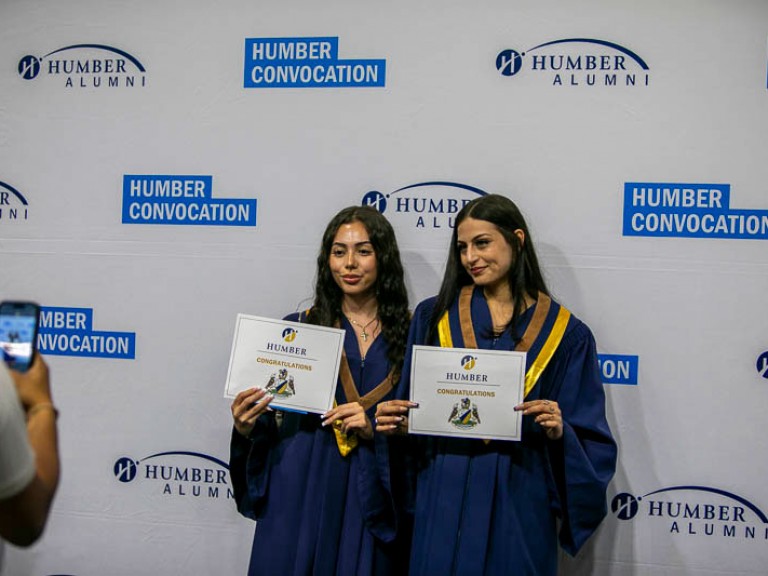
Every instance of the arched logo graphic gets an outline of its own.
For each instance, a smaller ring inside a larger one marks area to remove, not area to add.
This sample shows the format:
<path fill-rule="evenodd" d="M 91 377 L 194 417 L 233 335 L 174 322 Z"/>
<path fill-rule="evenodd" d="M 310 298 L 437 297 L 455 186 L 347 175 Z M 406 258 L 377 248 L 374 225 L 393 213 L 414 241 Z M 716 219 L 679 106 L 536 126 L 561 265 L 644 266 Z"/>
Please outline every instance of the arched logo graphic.
<path fill-rule="evenodd" d="M 396 229 L 398 237 L 398 243 L 406 247 L 417 244 L 419 248 L 437 248 L 444 249 L 457 214 L 465 205 L 475 198 L 486 195 L 485 191 L 475 186 L 456 182 L 438 180 L 421 182 L 404 186 L 390 192 L 382 192 L 378 190 L 370 190 L 362 196 L 362 204 L 373 207 L 385 215 Z"/>
<path fill-rule="evenodd" d="M 113 463 L 113 473 L 117 481 L 122 484 L 141 483 L 159 488 L 162 494 L 171 497 L 190 497 L 205 499 L 233 498 L 233 492 L 229 480 L 229 467 L 227 463 L 210 455 L 188 451 L 167 451 L 149 455 L 138 460 L 124 455 Z"/>
<path fill-rule="evenodd" d="M 135 461 L 128 457 L 120 457 L 115 463 L 113 469 L 113 473 L 118 480 L 123 483 L 127 483 L 132 481 L 136 478 L 139 464 L 139 461 Z"/>
<path fill-rule="evenodd" d="M 542 43 L 523 51 L 507 48 L 502 50 L 496 55 L 495 68 L 502 77 L 510 78 L 524 72 L 543 74 L 551 80 L 553 86 L 601 86 L 605 87 L 628 86 L 649 86 L 649 66 L 642 57 L 635 52 L 617 43 L 599 39 L 587 38 L 565 38 Z"/>
<path fill-rule="evenodd" d="M 633 496 L 627 493 L 621 493 L 614 497 L 611 506 L 612 511 L 622 520 L 628 520 L 633 518 L 637 515 L 639 507 L 639 503 L 643 500 L 651 496 L 666 493 L 685 491 L 692 492 L 700 492 L 719 496 L 736 503 L 754 513 L 757 518 L 763 523 L 768 524 L 768 517 L 757 506 L 740 496 L 717 488 L 691 485 L 693 486 L 677 486 L 665 488 L 650 492 L 643 496 Z"/>
<path fill-rule="evenodd" d="M 0 222 L 7 221 L 26 221 L 29 217 L 29 203 L 19 190 L 7 183 L 0 181 Z"/>
<path fill-rule="evenodd" d="M 496 69 L 504 76 L 512 76 L 518 73 L 522 67 L 523 55 L 516 51 L 511 49 L 506 49 L 499 53 L 496 60 Z"/>
<path fill-rule="evenodd" d="M 611 511 L 619 521 L 644 521 L 662 532 L 675 537 L 696 537 L 721 538 L 730 542 L 737 538 L 749 541 L 768 536 L 768 517 L 758 506 L 741 496 L 718 488 L 696 485 L 666 487 L 638 496 L 625 492 L 617 494 L 611 501 Z"/>
<path fill-rule="evenodd" d="M 635 517 L 639 509 L 639 499 L 628 493 L 621 493 L 614 497 L 611 503 L 611 510 L 620 520 L 629 520 Z"/>
<path fill-rule="evenodd" d="M 0 206 L 6 205 L 10 204 L 10 200 L 14 198 L 18 202 L 24 206 L 28 206 L 29 204 L 25 197 L 14 187 L 0 180 Z"/>
<path fill-rule="evenodd" d="M 26 80 L 31 80 L 35 78 L 39 75 L 41 67 L 41 59 L 32 55 L 27 55 L 20 60 L 18 66 L 18 72 L 21 77 Z"/>
<path fill-rule="evenodd" d="M 768 380 L 768 351 L 761 354 L 757 359 L 756 364 L 756 369 L 759 375 L 764 378 Z"/>
<path fill-rule="evenodd" d="M 44 75 L 50 77 L 63 79 L 65 87 L 74 88 L 101 88 L 142 87 L 146 85 L 146 68 L 136 57 L 124 50 L 112 46 L 101 44 L 82 43 L 66 46 L 52 51 L 42 56 L 27 54 L 20 59 L 17 68 L 18 73 L 21 78 L 28 81 L 34 80 Z"/>

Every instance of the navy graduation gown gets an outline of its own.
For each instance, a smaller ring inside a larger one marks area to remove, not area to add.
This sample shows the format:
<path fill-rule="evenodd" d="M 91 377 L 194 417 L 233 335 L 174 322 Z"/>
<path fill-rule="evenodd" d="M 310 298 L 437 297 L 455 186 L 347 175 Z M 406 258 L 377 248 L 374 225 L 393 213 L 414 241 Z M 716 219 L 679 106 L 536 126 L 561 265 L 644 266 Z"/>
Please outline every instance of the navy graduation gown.
<path fill-rule="evenodd" d="M 281 426 L 277 426 L 274 413 L 262 414 L 250 438 L 245 438 L 233 429 L 230 450 L 230 474 L 238 509 L 241 514 L 257 521 L 248 575 L 316 576 L 386 575 L 404 572 L 407 559 L 396 550 L 394 508 L 390 494 L 387 463 L 376 456 L 373 441 L 360 440 L 357 447 L 346 457 L 341 457 L 331 425 L 322 428 L 320 415 L 284 412 Z M 353 328 L 343 319 L 342 327 L 346 329 L 344 348 L 357 389 L 361 396 L 373 389 L 386 377 L 390 369 L 385 340 L 381 335 L 372 343 L 363 362 Z M 347 403 L 340 381 L 336 391 L 337 404 Z M 373 406 L 368 415 L 372 422 L 376 410 Z M 299 315 L 290 315 L 287 320 L 296 321 Z M 383 400 L 393 397 L 391 390 Z"/>
<path fill-rule="evenodd" d="M 435 437 L 412 437 L 416 448 L 416 490 L 410 575 L 417 576 L 440 574 L 475 575 L 511 574 L 545 576 L 557 574 L 557 542 L 573 556 L 582 546 L 606 514 L 606 488 L 615 470 L 617 450 L 605 417 L 605 398 L 599 372 L 594 339 L 587 326 L 571 315 L 559 346 L 526 400 L 544 398 L 558 401 L 563 417 L 564 436 L 555 442 L 547 439 L 541 427 L 529 416 L 524 416 L 521 442 L 511 442 Z M 512 350 L 515 345 L 509 332 L 494 340 L 490 313 L 481 290 L 473 290 L 471 311 L 478 348 Z M 435 298 L 422 302 L 416 309 L 409 336 L 409 348 L 413 344 L 440 345 L 426 340 Z M 458 306 L 455 302 L 448 313 L 454 347 L 464 347 L 458 320 Z M 410 354 L 407 358 L 396 397 L 408 398 Z M 533 307 L 525 312 L 517 327 L 521 335 L 532 317 Z M 528 366 L 537 352 L 538 339 L 528 354 Z"/>

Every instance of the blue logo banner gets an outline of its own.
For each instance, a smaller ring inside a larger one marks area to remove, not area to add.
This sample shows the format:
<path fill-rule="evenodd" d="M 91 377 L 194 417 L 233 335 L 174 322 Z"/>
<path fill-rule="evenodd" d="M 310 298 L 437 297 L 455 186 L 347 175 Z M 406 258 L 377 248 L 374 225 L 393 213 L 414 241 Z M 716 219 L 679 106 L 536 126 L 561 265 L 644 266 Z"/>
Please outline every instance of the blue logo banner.
<path fill-rule="evenodd" d="M 639 357 L 630 355 L 621 355 L 599 354 L 598 359 L 603 384 L 613 384 L 634 385 L 638 385 L 638 375 Z"/>
<path fill-rule="evenodd" d="M 256 226 L 256 199 L 213 199 L 212 194 L 212 176 L 182 175 L 123 175 L 123 194 L 122 223 L 127 224 L 187 225 L 232 226 Z"/>
<path fill-rule="evenodd" d="M 93 309 L 87 308 L 42 307 L 38 335 L 38 348 L 43 354 L 50 355 L 128 359 L 135 359 L 135 333 L 93 330 Z"/>
<path fill-rule="evenodd" d="M 302 37 L 298 38 L 249 38 L 245 40 L 244 75 L 244 88 L 318 88 L 385 87 L 386 63 L 384 59 L 365 60 L 361 59 L 349 59 L 343 60 L 338 58 L 338 37 Z"/>
<path fill-rule="evenodd" d="M 730 209 L 730 184 L 653 183 L 627 182 L 624 186 L 623 236 L 668 237 L 738 239 L 768 239 L 768 210 Z"/>

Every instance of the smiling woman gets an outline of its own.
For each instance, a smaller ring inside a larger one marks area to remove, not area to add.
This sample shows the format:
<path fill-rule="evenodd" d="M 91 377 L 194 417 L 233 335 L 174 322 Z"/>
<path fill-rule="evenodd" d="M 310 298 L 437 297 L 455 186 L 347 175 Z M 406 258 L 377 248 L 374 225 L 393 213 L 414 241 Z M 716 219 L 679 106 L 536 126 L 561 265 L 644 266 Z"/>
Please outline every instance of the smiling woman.
<path fill-rule="evenodd" d="M 231 405 L 234 424 L 230 454 L 230 471 L 238 509 L 244 516 L 257 520 L 248 574 L 330 575 L 406 574 L 410 532 L 397 527 L 397 511 L 394 507 L 386 458 L 375 449 L 372 422 L 376 404 L 391 398 L 402 368 L 409 318 L 407 297 L 397 243 L 391 226 L 379 212 L 369 207 L 349 207 L 338 213 L 326 227 L 318 257 L 314 304 L 308 311 L 288 316 L 289 320 L 343 328 L 346 333 L 334 408 L 322 415 L 274 412 L 270 406 L 272 397 L 268 390 L 253 388 L 240 393 Z"/>
<path fill-rule="evenodd" d="M 349 305 L 356 304 L 357 308 L 366 307 L 375 314 L 376 309 L 375 294 L 371 291 L 377 279 L 376 255 L 366 227 L 359 221 L 344 224 L 339 228 L 334 239 L 329 260 L 329 265 L 335 281 L 344 294 L 343 300 Z"/>
<path fill-rule="evenodd" d="M 439 296 L 422 302 L 415 311 L 407 348 L 418 345 L 526 352 L 525 402 L 508 408 L 523 413 L 522 439 L 518 443 L 449 437 L 423 437 L 412 445 L 416 454 L 409 477 L 415 476 L 414 528 L 410 576 L 438 574 L 532 574 L 552 576 L 557 573 L 557 540 L 572 555 L 578 551 L 606 514 L 605 492 L 616 466 L 616 447 L 608 427 L 594 339 L 588 328 L 550 297 L 540 270 L 529 231 L 516 205 L 504 196 L 488 195 L 469 202 L 458 214 Z M 376 414 L 377 432 L 395 437 L 408 428 L 401 425 L 412 405 L 405 400 L 409 397 L 411 355 L 409 351 L 395 400 L 380 404 Z"/>
<path fill-rule="evenodd" d="M 509 288 L 506 280 L 514 259 L 513 250 L 497 227 L 488 221 L 468 217 L 461 224 L 457 238 L 457 245 L 462 265 L 472 278 L 475 285 L 484 287 L 486 291 L 493 291 L 500 290 L 508 292 Z M 525 234 L 521 229 L 512 231 L 522 246 L 525 239 Z"/>

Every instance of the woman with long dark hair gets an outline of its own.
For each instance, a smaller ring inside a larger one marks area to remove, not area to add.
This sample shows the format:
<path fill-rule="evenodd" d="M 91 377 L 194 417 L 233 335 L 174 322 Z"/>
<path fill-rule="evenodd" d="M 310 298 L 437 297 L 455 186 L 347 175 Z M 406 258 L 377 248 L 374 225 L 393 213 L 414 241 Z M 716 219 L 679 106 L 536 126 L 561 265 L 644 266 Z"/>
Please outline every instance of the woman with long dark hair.
<path fill-rule="evenodd" d="M 234 423 L 230 455 L 230 472 L 239 512 L 257 521 L 248 575 L 357 575 L 402 573 L 407 560 L 397 548 L 395 513 L 387 471 L 382 472 L 374 445 L 372 420 L 377 402 L 392 398 L 403 364 L 409 319 L 407 293 L 395 235 L 388 221 L 372 207 L 348 207 L 337 214 L 326 227 L 317 261 L 314 303 L 308 311 L 288 316 L 287 320 L 344 328 L 346 332 L 334 408 L 322 416 L 274 411 L 269 407 L 272 397 L 265 389 L 253 388 L 239 393 L 231 406 Z"/>
<path fill-rule="evenodd" d="M 588 327 L 551 298 L 538 264 L 530 232 L 516 204 L 501 195 L 487 195 L 469 202 L 457 215 L 440 293 L 416 307 L 408 343 L 447 347 L 526 351 L 525 402 L 510 408 L 523 413 L 522 436 L 519 442 L 440 437 L 418 437 L 415 464 L 416 485 L 414 531 L 410 569 L 411 576 L 445 574 L 554 576 L 557 571 L 557 542 L 568 552 L 575 555 L 606 514 L 606 488 L 615 470 L 617 451 L 605 417 L 605 399 L 600 377 L 594 339 Z M 377 432 L 392 435 L 405 433 L 409 409 L 418 409 L 404 399 L 408 398 L 410 354 L 407 355 L 397 399 L 382 403 L 377 410 Z"/>

